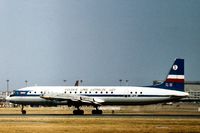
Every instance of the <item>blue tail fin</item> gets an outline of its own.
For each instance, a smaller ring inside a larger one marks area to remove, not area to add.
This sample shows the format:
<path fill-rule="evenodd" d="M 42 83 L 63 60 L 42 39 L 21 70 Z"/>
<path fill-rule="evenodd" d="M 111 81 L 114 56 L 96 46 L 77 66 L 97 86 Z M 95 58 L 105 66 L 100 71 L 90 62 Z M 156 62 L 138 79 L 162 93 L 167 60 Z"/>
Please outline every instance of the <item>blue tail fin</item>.
<path fill-rule="evenodd" d="M 167 89 L 171 90 L 184 91 L 184 59 L 176 59 L 169 72 L 166 78 L 166 80 L 162 83 L 158 85 L 153 86 L 153 87 Z"/>

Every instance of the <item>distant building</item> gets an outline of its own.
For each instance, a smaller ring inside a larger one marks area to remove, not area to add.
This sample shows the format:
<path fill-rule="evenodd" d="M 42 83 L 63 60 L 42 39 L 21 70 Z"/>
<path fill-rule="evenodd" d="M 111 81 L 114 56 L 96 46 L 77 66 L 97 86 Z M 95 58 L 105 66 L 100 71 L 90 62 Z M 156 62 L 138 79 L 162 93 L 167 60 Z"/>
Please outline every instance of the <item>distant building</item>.
<path fill-rule="evenodd" d="M 185 91 L 189 93 L 190 95 L 187 99 L 189 100 L 200 101 L 200 81 L 191 81 L 189 82 L 185 82 Z"/>
<path fill-rule="evenodd" d="M 11 95 L 10 94 L 13 92 L 8 92 L 9 93 L 7 94 L 8 93 L 4 91 L 2 92 L 0 92 L 0 102 L 5 101 L 6 95 Z"/>

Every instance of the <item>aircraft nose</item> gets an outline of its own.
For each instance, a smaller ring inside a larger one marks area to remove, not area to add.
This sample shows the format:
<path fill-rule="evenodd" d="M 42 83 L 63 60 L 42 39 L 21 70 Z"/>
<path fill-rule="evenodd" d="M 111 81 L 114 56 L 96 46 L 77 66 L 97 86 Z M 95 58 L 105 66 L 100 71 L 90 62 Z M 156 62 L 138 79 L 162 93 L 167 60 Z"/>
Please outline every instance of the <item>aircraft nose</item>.
<path fill-rule="evenodd" d="M 5 100 L 9 102 L 11 99 L 10 95 L 9 97 L 8 95 L 5 99 L 7 99 Z"/>

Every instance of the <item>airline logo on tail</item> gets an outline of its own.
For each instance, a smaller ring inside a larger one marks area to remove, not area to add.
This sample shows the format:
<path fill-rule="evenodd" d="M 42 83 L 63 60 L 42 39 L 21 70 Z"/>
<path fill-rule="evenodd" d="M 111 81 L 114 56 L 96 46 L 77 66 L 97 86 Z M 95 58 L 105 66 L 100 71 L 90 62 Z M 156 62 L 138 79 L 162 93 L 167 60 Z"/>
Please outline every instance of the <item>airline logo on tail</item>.
<path fill-rule="evenodd" d="M 182 59 L 176 59 L 167 77 L 166 82 L 180 83 L 184 83 L 184 60 Z"/>
<path fill-rule="evenodd" d="M 166 89 L 181 91 L 184 91 L 184 59 L 176 59 L 170 70 L 168 75 L 166 79 L 162 84 L 154 86 L 154 87 Z"/>

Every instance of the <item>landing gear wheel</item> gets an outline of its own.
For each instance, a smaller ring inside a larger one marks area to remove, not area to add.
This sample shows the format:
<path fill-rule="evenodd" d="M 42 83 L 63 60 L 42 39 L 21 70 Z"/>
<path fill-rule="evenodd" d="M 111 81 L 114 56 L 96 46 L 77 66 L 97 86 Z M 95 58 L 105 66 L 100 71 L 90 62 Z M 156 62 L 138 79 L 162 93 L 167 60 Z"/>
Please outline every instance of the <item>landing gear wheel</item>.
<path fill-rule="evenodd" d="M 74 110 L 73 113 L 75 115 L 84 115 L 84 111 L 82 110 Z"/>
<path fill-rule="evenodd" d="M 23 115 L 26 115 L 26 110 L 23 110 L 21 111 Z"/>
<path fill-rule="evenodd" d="M 92 114 L 95 115 L 100 115 L 104 112 L 101 110 L 92 110 Z"/>
<path fill-rule="evenodd" d="M 26 115 L 26 110 L 24 110 L 24 105 L 22 105 L 21 111 L 22 115 Z"/>

